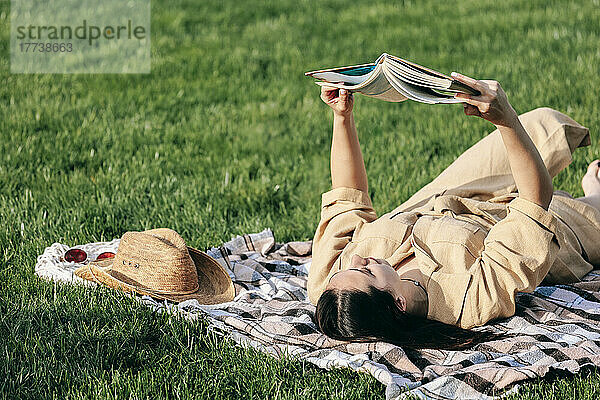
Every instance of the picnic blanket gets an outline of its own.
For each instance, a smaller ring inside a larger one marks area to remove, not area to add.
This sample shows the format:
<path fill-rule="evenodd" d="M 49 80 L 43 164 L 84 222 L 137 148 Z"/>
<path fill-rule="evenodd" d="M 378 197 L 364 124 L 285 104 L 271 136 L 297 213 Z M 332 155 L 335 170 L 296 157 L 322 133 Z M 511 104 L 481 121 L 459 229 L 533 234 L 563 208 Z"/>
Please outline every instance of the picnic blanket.
<path fill-rule="evenodd" d="M 600 366 L 600 273 L 593 271 L 577 284 L 538 287 L 532 294 L 518 294 L 516 315 L 491 325 L 495 331 L 516 334 L 509 338 L 479 344 L 467 351 L 422 350 L 410 351 L 388 343 L 351 343 L 332 340 L 320 333 L 313 322 L 315 307 L 307 300 L 306 281 L 310 266 L 311 242 L 276 243 L 272 231 L 268 229 L 258 233 L 238 236 L 220 246 L 206 250 L 229 272 L 236 289 L 236 297 L 232 302 L 211 306 L 199 305 L 196 300 L 188 300 L 177 305 L 156 301 L 149 297 L 138 297 L 142 303 L 155 309 L 181 313 L 188 318 L 205 318 L 209 328 L 229 337 L 238 344 L 250 346 L 276 357 L 292 356 L 326 369 L 345 367 L 370 374 L 386 386 L 386 399 L 391 400 L 413 395 L 421 398 L 444 399 L 486 399 L 517 391 L 519 382 L 546 375 L 551 369 L 577 373 L 583 366 Z M 87 282 L 72 274 L 81 265 L 63 261 L 62 256 L 71 247 L 55 242 L 38 257 L 35 272 L 39 276 L 66 282 Z M 105 251 L 117 251 L 119 238 L 110 242 L 94 243 L 77 246 L 84 249 L 92 258 Z"/>

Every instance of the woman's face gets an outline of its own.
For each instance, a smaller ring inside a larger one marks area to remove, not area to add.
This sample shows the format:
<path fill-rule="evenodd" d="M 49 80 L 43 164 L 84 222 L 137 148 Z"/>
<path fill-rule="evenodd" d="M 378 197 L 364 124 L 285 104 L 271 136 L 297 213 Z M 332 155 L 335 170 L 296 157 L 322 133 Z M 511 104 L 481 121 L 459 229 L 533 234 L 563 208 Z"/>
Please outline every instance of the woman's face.
<path fill-rule="evenodd" d="M 343 289 L 347 290 L 351 289 L 365 291 L 372 286 L 381 290 L 390 292 L 396 298 L 402 297 L 398 290 L 399 284 L 401 281 L 397 273 L 386 260 L 369 257 L 365 258 L 358 255 L 354 255 L 351 260 L 351 264 L 350 268 L 333 274 L 326 288 L 327 289 Z"/>

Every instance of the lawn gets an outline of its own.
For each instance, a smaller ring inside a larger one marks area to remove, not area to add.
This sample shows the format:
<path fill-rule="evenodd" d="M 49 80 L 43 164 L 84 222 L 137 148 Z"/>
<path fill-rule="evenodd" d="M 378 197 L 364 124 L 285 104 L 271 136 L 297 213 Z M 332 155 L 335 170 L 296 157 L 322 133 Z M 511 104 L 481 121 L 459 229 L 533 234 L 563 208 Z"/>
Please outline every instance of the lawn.
<path fill-rule="evenodd" d="M 9 72 L 9 0 L 0 0 L 0 397 L 5 398 L 58 399 L 109 398 L 155 399 L 222 398 L 311 398 L 384 399 L 384 387 L 369 376 L 343 370 L 326 372 L 293 360 L 280 360 L 236 347 L 207 333 L 205 325 L 154 314 L 123 295 L 106 289 L 88 289 L 47 283 L 32 274 L 37 255 L 55 241 L 72 245 L 120 237 L 125 231 L 167 226 L 176 230 L 193 246 L 203 249 L 230 239 L 232 235 L 272 228 L 278 241 L 311 239 L 318 219 L 321 193 L 329 189 L 330 112 L 318 97 L 318 87 L 302 73 L 322 67 L 369 62 L 385 51 L 448 73 L 452 71 L 500 81 L 518 113 L 546 105 L 564 112 L 591 129 L 593 146 L 576 152 L 573 163 L 554 180 L 556 187 L 582 196 L 579 181 L 587 163 L 598 156 L 596 133 L 600 127 L 600 49 L 600 1 L 504 1 L 500 2 L 382 1 L 288 1 L 177 0 L 152 2 L 152 73 L 145 75 L 14 75 Z M 355 113 L 376 210 L 381 214 L 395 207 L 444 169 L 454 158 L 492 129 L 490 123 L 464 116 L 459 105 L 392 104 L 356 96 Z M 598 398 L 600 376 L 594 371 L 584 376 L 527 384 L 523 396 L 534 399 Z"/>

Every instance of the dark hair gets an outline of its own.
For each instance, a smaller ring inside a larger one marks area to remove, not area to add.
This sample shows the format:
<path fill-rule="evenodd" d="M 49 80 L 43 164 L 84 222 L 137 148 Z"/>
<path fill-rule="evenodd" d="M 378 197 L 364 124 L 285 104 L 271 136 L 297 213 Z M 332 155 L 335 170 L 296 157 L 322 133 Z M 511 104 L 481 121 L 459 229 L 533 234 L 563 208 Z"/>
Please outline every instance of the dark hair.
<path fill-rule="evenodd" d="M 471 331 L 422 317 L 408 314 L 400 309 L 390 293 L 370 286 L 369 291 L 330 289 L 325 291 L 318 300 L 315 316 L 317 325 L 323 333 L 333 339 L 349 341 L 383 341 L 395 344 L 404 348 L 415 349 L 427 348 L 455 350 L 469 348 L 478 343 L 499 338 L 504 335 L 495 334 L 487 330 Z"/>

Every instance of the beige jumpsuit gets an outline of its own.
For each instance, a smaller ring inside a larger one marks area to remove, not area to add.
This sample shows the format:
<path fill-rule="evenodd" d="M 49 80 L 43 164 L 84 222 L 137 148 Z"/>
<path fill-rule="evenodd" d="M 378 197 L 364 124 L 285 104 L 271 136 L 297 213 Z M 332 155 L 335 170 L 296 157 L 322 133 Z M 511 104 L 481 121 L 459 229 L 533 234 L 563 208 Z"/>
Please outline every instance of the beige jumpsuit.
<path fill-rule="evenodd" d="M 566 283 L 578 280 L 600 262 L 600 211 L 560 191 L 556 191 L 548 211 L 533 203 L 518 197 L 500 132 L 494 131 L 465 152 L 435 179 L 394 210 L 378 218 L 367 193 L 351 188 L 337 188 L 323 194 L 321 216 L 313 241 L 313 258 L 308 280 L 308 295 L 315 304 L 333 273 L 350 267 L 352 254 L 386 259 L 394 267 L 411 256 L 417 260 L 416 267 L 411 267 L 411 276 L 417 275 L 428 293 L 428 318 L 465 328 L 480 326 L 493 319 L 511 316 L 515 313 L 515 292 L 531 292 L 544 280 L 548 283 Z M 578 147 L 590 145 L 589 131 L 562 113 L 543 107 L 524 114 L 519 118 L 539 151 L 552 177 L 572 162 L 571 154 Z M 410 271 L 403 267 L 397 270 L 400 276 Z"/>

